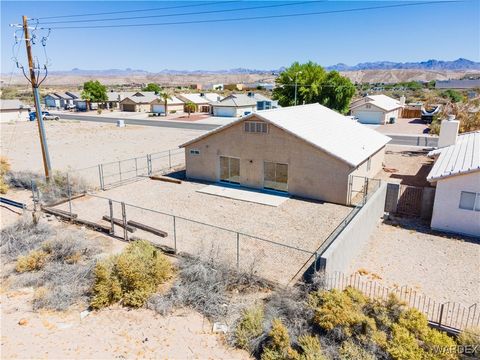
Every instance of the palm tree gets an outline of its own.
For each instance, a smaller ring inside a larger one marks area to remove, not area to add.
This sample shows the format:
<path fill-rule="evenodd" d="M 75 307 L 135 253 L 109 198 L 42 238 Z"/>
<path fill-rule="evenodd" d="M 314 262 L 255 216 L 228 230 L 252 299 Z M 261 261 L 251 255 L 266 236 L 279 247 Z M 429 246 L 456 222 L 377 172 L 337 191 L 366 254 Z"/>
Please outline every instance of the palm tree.
<path fill-rule="evenodd" d="M 189 118 L 191 113 L 191 112 L 195 112 L 196 110 L 196 105 L 192 102 L 187 102 L 185 105 L 185 110 L 187 111 L 188 115 Z"/>
<path fill-rule="evenodd" d="M 166 117 L 168 113 L 168 107 L 167 109 L 168 103 L 167 105 L 168 100 L 171 100 L 171 97 L 167 92 L 163 91 L 158 95 L 163 99 L 164 103 L 165 115 Z"/>

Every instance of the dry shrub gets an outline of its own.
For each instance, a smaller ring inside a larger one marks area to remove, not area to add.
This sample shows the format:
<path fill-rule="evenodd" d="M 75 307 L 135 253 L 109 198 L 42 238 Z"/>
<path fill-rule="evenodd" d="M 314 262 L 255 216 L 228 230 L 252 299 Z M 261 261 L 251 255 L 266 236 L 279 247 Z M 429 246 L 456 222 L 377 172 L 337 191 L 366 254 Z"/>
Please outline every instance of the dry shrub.
<path fill-rule="evenodd" d="M 343 342 L 340 348 L 339 352 L 342 360 L 374 360 L 376 359 L 375 355 L 370 353 L 361 346 L 355 343 L 351 340 L 346 340 L 348 341 Z"/>
<path fill-rule="evenodd" d="M 0 194 L 6 194 L 9 188 L 8 184 L 7 183 L 4 178 L 5 174 L 6 175 L 10 169 L 10 165 L 6 157 L 0 157 Z"/>
<path fill-rule="evenodd" d="M 48 257 L 48 253 L 40 250 L 33 250 L 28 254 L 24 256 L 20 256 L 17 260 L 15 270 L 20 273 L 31 271 L 37 271 L 43 268 L 47 261 Z"/>
<path fill-rule="evenodd" d="M 91 306 L 96 309 L 104 307 L 120 300 L 124 306 L 139 307 L 144 305 L 149 297 L 157 290 L 158 286 L 168 280 L 172 275 L 172 268 L 170 263 L 166 257 L 146 241 L 139 240 L 132 243 L 120 254 L 98 264 L 95 269 L 95 283 L 93 289 L 94 295 L 91 301 Z"/>
<path fill-rule="evenodd" d="M 0 231 L 0 253 L 3 261 L 10 261 L 21 255 L 24 255 L 37 248 L 46 240 L 54 235 L 54 231 L 51 226 L 43 222 L 36 224 L 33 222 L 31 217 L 25 215 L 15 223 L 5 228 Z"/>
<path fill-rule="evenodd" d="M 236 325 L 234 334 L 236 346 L 251 352 L 253 352 L 253 348 L 251 344 L 252 340 L 260 336 L 263 332 L 264 311 L 262 306 L 256 306 L 252 308 L 244 310 L 242 316 Z"/>
<path fill-rule="evenodd" d="M 222 319 L 235 307 L 231 302 L 233 293 L 242 294 L 271 288 L 271 286 L 252 272 L 247 273 L 241 272 L 225 264 L 216 262 L 212 259 L 208 260 L 184 255 L 179 259 L 177 279 L 168 293 L 164 295 L 154 295 L 149 301 L 148 307 L 162 314 L 170 313 L 174 308 L 189 307 L 198 311 L 209 319 L 215 321 Z"/>
<path fill-rule="evenodd" d="M 463 331 L 459 334 L 458 339 L 457 339 L 459 344 L 465 346 L 479 346 L 480 348 L 480 327 L 474 327 L 472 328 L 468 328 Z M 480 349 L 477 348 L 474 353 L 474 355 L 476 355 L 480 354 Z"/>

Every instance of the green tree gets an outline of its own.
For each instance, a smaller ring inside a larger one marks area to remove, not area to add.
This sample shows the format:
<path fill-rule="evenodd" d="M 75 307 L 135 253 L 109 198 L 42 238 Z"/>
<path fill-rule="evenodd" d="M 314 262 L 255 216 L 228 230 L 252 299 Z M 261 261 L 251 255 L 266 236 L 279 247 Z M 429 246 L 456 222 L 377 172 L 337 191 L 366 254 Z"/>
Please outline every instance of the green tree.
<path fill-rule="evenodd" d="M 451 89 L 450 89 L 443 91 L 441 94 L 441 96 L 445 98 L 450 99 L 453 103 L 462 102 L 464 99 L 463 95 L 458 91 Z"/>
<path fill-rule="evenodd" d="M 188 114 L 188 116 L 189 118 L 191 113 L 196 111 L 196 104 L 195 104 L 192 102 L 187 102 L 184 107 Z"/>
<path fill-rule="evenodd" d="M 157 95 L 161 93 L 162 92 L 162 88 L 157 84 L 153 83 L 148 83 L 146 87 L 142 88 L 142 91 L 146 91 L 153 92 Z"/>
<path fill-rule="evenodd" d="M 311 61 L 303 64 L 295 62 L 281 73 L 276 81 L 277 86 L 273 92 L 274 99 L 278 100 L 281 106 L 290 106 L 295 105 L 295 89 L 297 89 L 297 104 L 319 103 L 342 113 L 346 113 L 349 107 L 350 101 L 356 90 L 354 84 L 347 78 L 342 76 L 336 71 L 327 72 L 319 65 Z"/>
<path fill-rule="evenodd" d="M 83 90 L 81 94 L 82 99 L 86 100 L 88 102 L 104 103 L 108 100 L 107 93 L 107 86 L 103 85 L 97 80 L 92 80 L 84 83 Z M 88 104 L 87 108 L 88 110 Z"/>

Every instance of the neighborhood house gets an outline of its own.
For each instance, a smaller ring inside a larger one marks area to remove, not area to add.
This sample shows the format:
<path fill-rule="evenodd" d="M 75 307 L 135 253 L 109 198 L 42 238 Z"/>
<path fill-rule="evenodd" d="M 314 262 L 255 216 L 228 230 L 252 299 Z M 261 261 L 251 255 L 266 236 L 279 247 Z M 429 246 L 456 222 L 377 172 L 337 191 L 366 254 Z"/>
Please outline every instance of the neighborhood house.
<path fill-rule="evenodd" d="M 400 112 L 404 105 L 403 101 L 398 101 L 392 98 L 382 94 L 383 95 L 369 95 L 352 103 L 350 107 L 350 114 L 356 117 L 360 123 L 367 124 L 377 124 L 382 125 L 396 120 L 400 116 Z"/>
<path fill-rule="evenodd" d="M 120 101 L 120 110 L 130 112 L 149 112 L 151 108 L 151 105 L 154 100 L 158 99 L 158 96 L 153 92 L 138 92 L 126 97 Z"/>
<path fill-rule="evenodd" d="M 344 116 L 319 104 L 310 104 L 300 106 L 261 111 L 249 115 L 215 129 L 182 145 L 185 149 L 187 178 L 226 183 L 260 189 L 274 190 L 302 197 L 342 204 L 348 204 L 349 175 L 373 177 L 382 169 L 385 146 L 390 138 L 364 126 L 350 121 Z"/>
<path fill-rule="evenodd" d="M 253 97 L 243 94 L 232 94 L 222 99 L 212 103 L 212 113 L 214 116 L 225 117 L 237 117 L 247 115 L 255 111 L 256 110 L 257 102 Z"/>
<path fill-rule="evenodd" d="M 158 114 L 165 114 L 166 112 L 171 113 L 179 112 L 183 112 L 184 108 L 184 102 L 178 98 L 174 96 L 170 96 L 170 97 L 166 99 L 158 98 L 152 101 L 151 106 L 151 112 Z M 166 102 L 166 110 L 165 107 L 165 100 Z"/>
<path fill-rule="evenodd" d="M 434 166 L 428 175 L 427 180 L 436 186 L 434 204 L 431 225 L 433 229 L 475 236 L 480 236 L 480 131 L 465 133 L 457 136 L 459 124 L 457 120 L 450 119 L 442 121 L 439 143 L 440 148 L 430 152 L 428 156 L 436 158 Z"/>
<path fill-rule="evenodd" d="M 196 111 L 200 112 L 209 113 L 211 109 L 210 104 L 215 101 L 219 100 L 220 96 L 215 93 L 183 93 L 178 95 L 178 98 L 187 103 L 191 103 L 195 104 Z"/>

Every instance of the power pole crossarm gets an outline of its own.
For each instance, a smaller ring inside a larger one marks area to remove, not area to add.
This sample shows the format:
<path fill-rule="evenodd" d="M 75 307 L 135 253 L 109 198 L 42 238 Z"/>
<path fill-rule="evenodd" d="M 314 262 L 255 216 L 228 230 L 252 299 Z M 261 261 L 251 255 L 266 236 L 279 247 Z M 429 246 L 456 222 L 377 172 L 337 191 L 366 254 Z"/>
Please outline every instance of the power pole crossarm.
<path fill-rule="evenodd" d="M 51 171 L 51 166 L 47 143 L 46 136 L 40 99 L 38 85 L 38 79 L 36 78 L 35 69 L 32 53 L 31 42 L 29 34 L 28 20 L 26 16 L 23 16 L 23 27 L 25 38 L 26 50 L 28 59 L 28 63 L 30 76 L 30 80 L 34 97 L 34 102 L 36 110 L 36 117 L 38 126 L 42 155 L 45 174 L 47 181 L 50 177 Z"/>

